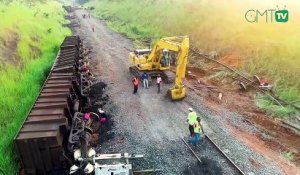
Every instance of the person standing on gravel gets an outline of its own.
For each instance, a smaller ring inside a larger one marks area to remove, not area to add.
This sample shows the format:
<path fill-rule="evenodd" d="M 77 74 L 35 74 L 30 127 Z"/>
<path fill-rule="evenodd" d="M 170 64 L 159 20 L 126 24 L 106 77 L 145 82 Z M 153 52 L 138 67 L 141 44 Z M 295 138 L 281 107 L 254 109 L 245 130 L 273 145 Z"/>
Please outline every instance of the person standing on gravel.
<path fill-rule="evenodd" d="M 194 125 L 197 120 L 197 115 L 192 108 L 187 109 L 189 110 L 189 115 L 188 113 L 187 121 L 189 125 L 190 136 L 192 137 L 194 133 Z"/>
<path fill-rule="evenodd" d="M 201 118 L 199 117 L 198 116 L 193 126 L 194 131 L 194 135 L 193 136 L 189 141 L 189 143 L 191 143 L 196 146 L 196 144 L 200 141 L 201 137 L 201 133 L 204 134 L 203 128 L 201 124 Z"/>
<path fill-rule="evenodd" d="M 133 83 L 134 89 L 133 94 L 137 93 L 138 89 L 139 81 L 137 76 L 135 77 L 134 77 L 132 81 Z"/>
<path fill-rule="evenodd" d="M 162 80 L 160 75 L 158 75 L 157 78 L 157 83 L 158 91 L 156 92 L 160 93 L 160 87 Z"/>
<path fill-rule="evenodd" d="M 147 88 L 148 90 L 148 82 L 149 76 L 147 72 L 144 72 L 141 77 L 141 80 L 142 78 L 144 88 Z"/>

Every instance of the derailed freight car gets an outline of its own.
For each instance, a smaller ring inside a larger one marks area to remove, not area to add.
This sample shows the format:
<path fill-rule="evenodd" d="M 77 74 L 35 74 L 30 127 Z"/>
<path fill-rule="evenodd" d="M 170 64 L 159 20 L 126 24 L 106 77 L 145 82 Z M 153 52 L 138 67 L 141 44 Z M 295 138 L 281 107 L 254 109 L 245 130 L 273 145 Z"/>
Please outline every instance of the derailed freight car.
<path fill-rule="evenodd" d="M 78 73 L 78 68 L 82 62 L 83 57 L 81 48 L 82 46 L 80 38 L 76 36 L 69 36 L 71 37 L 66 37 L 61 46 L 53 66 L 35 102 L 29 112 L 23 124 L 15 138 L 14 142 L 21 161 L 21 165 L 26 174 L 48 174 L 56 170 L 67 168 L 72 163 L 67 154 L 71 154 L 69 150 L 66 149 L 72 118 L 75 112 L 79 111 L 80 104 L 78 104 L 82 97 L 79 89 L 86 89 L 89 87 L 79 87 L 82 79 L 82 75 Z M 84 84 L 84 86 L 88 86 L 88 84 Z M 82 100 L 86 102 L 87 100 Z"/>

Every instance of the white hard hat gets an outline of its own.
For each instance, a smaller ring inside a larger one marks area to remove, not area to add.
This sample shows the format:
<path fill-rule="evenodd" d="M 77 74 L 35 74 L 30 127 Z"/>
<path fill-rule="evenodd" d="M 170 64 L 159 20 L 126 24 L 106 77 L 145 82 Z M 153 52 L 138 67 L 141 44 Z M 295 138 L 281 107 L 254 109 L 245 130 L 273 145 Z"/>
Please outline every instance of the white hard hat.
<path fill-rule="evenodd" d="M 98 108 L 99 113 L 101 113 L 101 114 L 105 112 L 100 108 Z"/>
<path fill-rule="evenodd" d="M 193 111 L 193 107 L 192 109 L 191 107 L 187 110 L 192 111 Z"/>

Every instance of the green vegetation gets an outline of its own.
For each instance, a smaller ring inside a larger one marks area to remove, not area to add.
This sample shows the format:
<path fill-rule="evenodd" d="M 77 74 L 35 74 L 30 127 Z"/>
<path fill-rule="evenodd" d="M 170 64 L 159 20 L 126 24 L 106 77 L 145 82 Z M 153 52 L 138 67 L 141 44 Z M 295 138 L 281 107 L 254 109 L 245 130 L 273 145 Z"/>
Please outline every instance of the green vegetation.
<path fill-rule="evenodd" d="M 19 168 L 15 151 L 13 148 L 13 139 L 25 118 L 27 113 L 37 96 L 43 81 L 49 70 L 53 62 L 60 45 L 65 35 L 70 35 L 69 29 L 62 27 L 62 24 L 67 22 L 63 19 L 65 13 L 60 3 L 56 1 L 14 1 L 10 3 L 6 2 L 0 1 L 0 12 L 1 16 L 0 25 L 0 86 L 0 160 L 0 169 L 4 170 L 5 174 L 9 175 L 18 173 Z"/>
<path fill-rule="evenodd" d="M 257 106 L 263 109 L 266 109 L 267 114 L 272 115 L 276 114 L 277 117 L 281 117 L 284 118 L 289 116 L 289 115 L 294 113 L 294 111 L 293 107 L 287 106 L 281 106 L 273 102 L 265 95 L 258 94 L 256 100 L 256 102 Z"/>
<path fill-rule="evenodd" d="M 291 102 L 300 107 L 300 70 L 300 23 L 299 19 L 300 15 L 295 1 L 280 3 L 262 2 L 258 0 L 252 1 L 222 1 L 212 0 L 208 1 L 190 0 L 142 0 L 94 0 L 84 5 L 87 7 L 91 7 L 93 15 L 105 20 L 110 28 L 125 35 L 134 40 L 141 41 L 155 40 L 163 36 L 180 35 L 189 35 L 192 42 L 192 46 L 207 52 L 213 51 L 217 51 L 221 57 L 220 60 L 224 60 L 227 63 L 229 55 L 231 59 L 229 63 L 236 66 L 240 71 L 258 75 L 270 80 L 280 98 Z M 278 4 L 280 8 L 286 6 L 290 13 L 289 23 L 266 23 L 262 20 L 258 23 L 250 23 L 245 20 L 244 16 L 246 11 L 250 9 L 277 9 Z M 296 110 L 292 107 L 279 107 L 273 102 L 264 97 L 258 96 L 257 102 L 258 106 L 264 108 L 270 115 L 281 116 L 296 115 Z"/>
<path fill-rule="evenodd" d="M 283 157 L 288 160 L 293 160 L 294 159 L 294 155 L 293 152 L 285 151 L 281 153 L 282 157 Z"/>

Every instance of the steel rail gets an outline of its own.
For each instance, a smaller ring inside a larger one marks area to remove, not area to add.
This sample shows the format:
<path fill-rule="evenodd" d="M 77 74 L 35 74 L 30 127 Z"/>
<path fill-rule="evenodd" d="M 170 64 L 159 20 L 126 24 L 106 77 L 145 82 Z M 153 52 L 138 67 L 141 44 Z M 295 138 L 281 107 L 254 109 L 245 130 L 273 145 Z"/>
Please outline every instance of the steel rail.
<path fill-rule="evenodd" d="M 228 160 L 233 167 L 242 175 L 246 175 L 231 159 L 227 156 L 225 152 L 221 150 L 221 149 L 209 136 L 205 135 L 205 136 L 210 143 L 224 156 L 226 160 Z M 187 148 L 189 148 L 189 149 L 192 153 L 195 158 L 196 158 L 199 163 L 202 163 L 202 161 L 195 152 L 181 136 L 181 138 Z"/>
<path fill-rule="evenodd" d="M 201 159 L 199 158 L 193 150 L 183 138 L 181 138 L 184 143 L 186 147 L 188 147 L 194 156 L 195 156 L 199 163 L 202 163 Z"/>
<path fill-rule="evenodd" d="M 238 170 L 241 175 L 245 175 L 245 173 L 232 161 L 220 147 L 208 136 L 206 135 L 207 140 L 213 144 L 211 145 L 214 145 L 217 149 L 220 153 L 221 151 L 221 153 L 234 167 Z"/>

